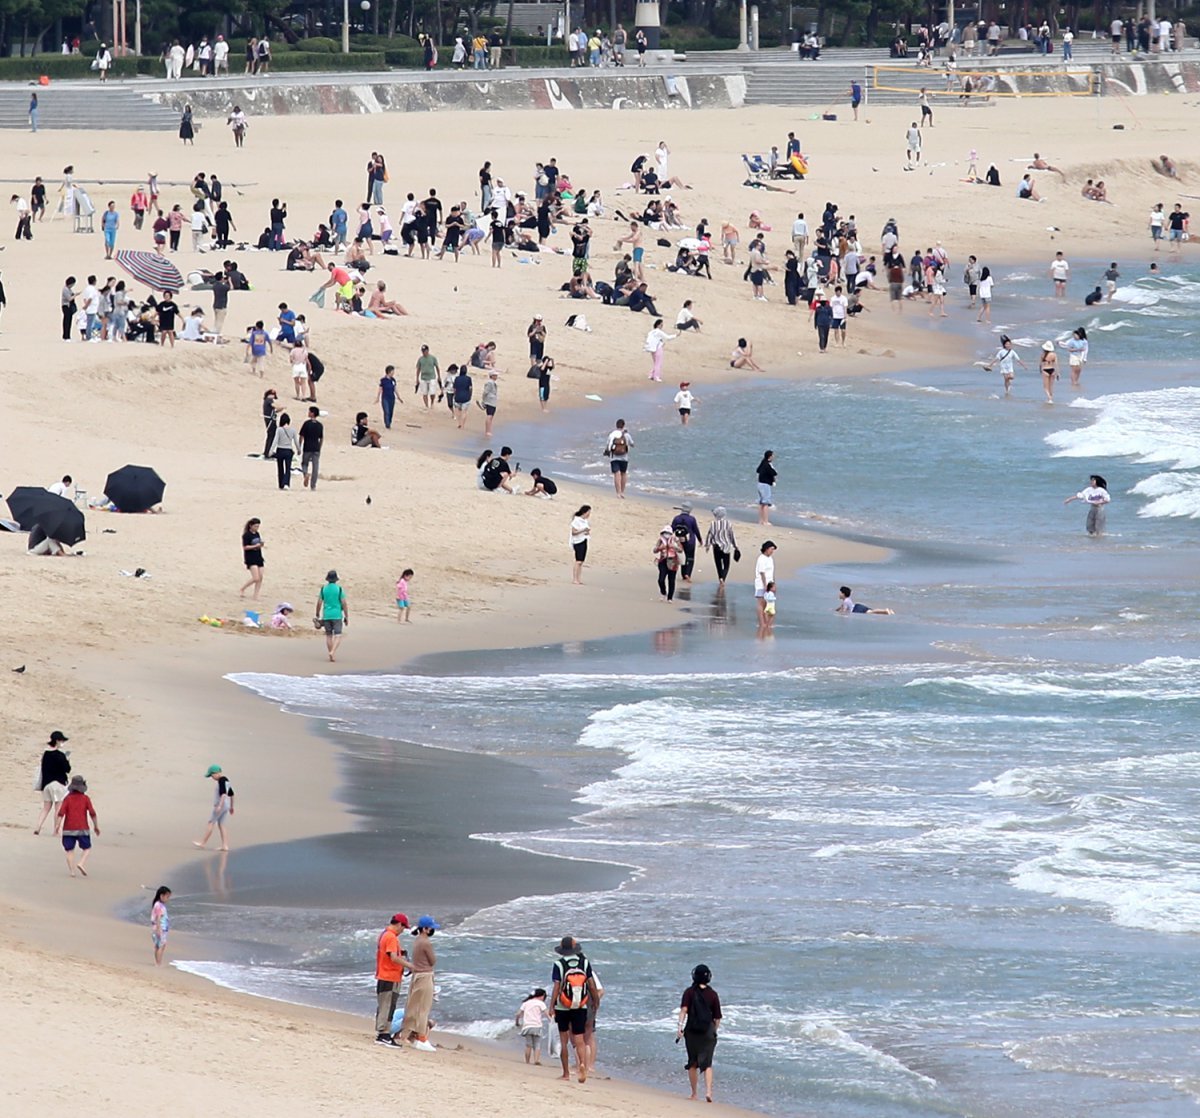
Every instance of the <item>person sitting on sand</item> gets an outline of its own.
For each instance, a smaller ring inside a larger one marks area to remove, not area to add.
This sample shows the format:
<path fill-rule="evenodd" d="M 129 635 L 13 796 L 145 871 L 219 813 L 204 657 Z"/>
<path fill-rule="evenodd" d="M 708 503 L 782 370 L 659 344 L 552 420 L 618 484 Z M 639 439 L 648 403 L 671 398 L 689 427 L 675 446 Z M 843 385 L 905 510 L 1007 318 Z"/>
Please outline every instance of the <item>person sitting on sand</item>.
<path fill-rule="evenodd" d="M 306 242 L 300 241 L 290 251 L 287 258 L 286 269 L 312 271 L 318 268 L 325 269 L 326 263 L 319 253 L 315 253 Z"/>
<path fill-rule="evenodd" d="M 376 290 L 371 293 L 367 309 L 378 315 L 388 314 L 397 315 L 408 315 L 407 310 L 400 304 L 386 297 L 386 281 L 378 280 L 376 286 Z"/>
<path fill-rule="evenodd" d="M 361 274 L 365 274 L 372 266 L 366 258 L 364 247 L 366 243 L 362 237 L 356 237 L 347 250 L 343 261 L 347 267 L 352 268 Z"/>
<path fill-rule="evenodd" d="M 359 448 L 381 448 L 381 438 L 378 432 L 368 426 L 367 420 L 369 415 L 365 412 L 361 411 L 356 414 L 355 424 L 352 429 L 351 446 Z"/>
<path fill-rule="evenodd" d="M 1095 200 L 1095 194 L 1096 188 L 1094 180 L 1088 178 L 1081 189 L 1081 196 L 1090 200 Z"/>
<path fill-rule="evenodd" d="M 216 335 L 206 329 L 204 321 L 204 313 L 202 308 L 196 307 L 185 320 L 183 328 L 179 336 L 180 341 L 188 342 L 211 343 L 216 341 Z"/>
<path fill-rule="evenodd" d="M 291 621 L 291 616 L 294 612 L 294 608 L 289 602 L 282 602 L 277 605 L 276 610 L 270 622 L 270 627 L 274 629 L 281 629 L 290 631 L 294 628 Z"/>
<path fill-rule="evenodd" d="M 997 187 L 1001 186 L 1001 182 L 999 172 L 994 162 L 989 167 L 984 180 L 987 185 Z"/>
<path fill-rule="evenodd" d="M 747 224 L 752 229 L 767 232 L 772 231 L 772 226 L 763 222 L 760 212 L 756 210 L 750 212 Z"/>
<path fill-rule="evenodd" d="M 730 367 L 737 369 L 747 369 L 760 372 L 764 370 L 753 360 L 753 345 L 744 337 L 738 339 L 737 344 L 731 353 Z"/>
<path fill-rule="evenodd" d="M 1095 185 L 1092 197 L 1095 201 L 1108 203 L 1107 192 L 1106 186 L 1103 180 L 1098 180 Z"/>
<path fill-rule="evenodd" d="M 37 556 L 46 556 L 57 557 L 68 556 L 72 554 L 65 544 L 56 539 L 50 538 L 38 524 L 30 531 L 27 547 L 27 554 Z"/>
<path fill-rule="evenodd" d="M 865 605 L 853 602 L 851 588 L 847 586 L 841 586 L 839 592 L 839 604 L 835 608 L 835 612 L 846 614 L 894 615 L 894 611 L 889 608 L 871 608 Z"/>
<path fill-rule="evenodd" d="M 1018 187 L 1017 194 L 1018 198 L 1024 200 L 1031 200 L 1037 202 L 1041 202 L 1042 198 L 1035 188 L 1034 181 L 1031 176 L 1027 173 L 1023 177 Z"/>

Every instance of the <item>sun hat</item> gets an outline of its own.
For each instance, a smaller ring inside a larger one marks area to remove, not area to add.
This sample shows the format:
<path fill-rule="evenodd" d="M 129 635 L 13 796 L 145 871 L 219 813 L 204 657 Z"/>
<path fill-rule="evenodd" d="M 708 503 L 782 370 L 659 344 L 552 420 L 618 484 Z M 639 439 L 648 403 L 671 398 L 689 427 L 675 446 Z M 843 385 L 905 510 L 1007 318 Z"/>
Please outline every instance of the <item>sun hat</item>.
<path fill-rule="evenodd" d="M 660 535 L 668 535 L 672 534 L 672 529 L 670 525 L 666 525 L 660 530 Z"/>
<path fill-rule="evenodd" d="M 207 769 L 205 773 L 206 778 L 223 772 L 221 765 L 211 764 Z"/>
<path fill-rule="evenodd" d="M 576 947 L 576 942 L 573 936 L 568 935 L 564 935 L 559 943 L 554 950 L 560 953 L 569 953 L 574 951 Z"/>
<path fill-rule="evenodd" d="M 1042 346 L 1043 351 L 1050 352 L 1054 352 L 1054 345 L 1052 341 L 1045 341 Z"/>
<path fill-rule="evenodd" d="M 87 789 L 87 784 L 83 777 L 78 775 L 72 777 L 68 786 L 69 791 L 77 791 L 86 793 Z"/>
<path fill-rule="evenodd" d="M 326 576 L 327 582 L 336 582 L 338 579 L 338 574 L 336 570 L 332 569 L 328 571 Z"/>
<path fill-rule="evenodd" d="M 60 730 L 54 730 L 51 734 L 49 739 L 51 743 L 58 742 L 66 742 L 70 739 Z"/>
<path fill-rule="evenodd" d="M 431 915 L 422 915 L 417 922 L 418 929 L 429 929 L 436 930 L 441 928 L 441 925 L 436 922 Z"/>
<path fill-rule="evenodd" d="M 277 605 L 277 612 L 294 612 L 294 607 L 288 602 L 282 602 Z"/>
<path fill-rule="evenodd" d="M 405 928 L 409 928 L 409 921 L 406 915 L 402 913 L 396 913 L 391 919 L 390 923 L 399 924 Z"/>
<path fill-rule="evenodd" d="M 690 513 L 692 509 L 692 504 L 688 501 L 682 501 L 679 507 L 681 512 L 686 513 Z"/>

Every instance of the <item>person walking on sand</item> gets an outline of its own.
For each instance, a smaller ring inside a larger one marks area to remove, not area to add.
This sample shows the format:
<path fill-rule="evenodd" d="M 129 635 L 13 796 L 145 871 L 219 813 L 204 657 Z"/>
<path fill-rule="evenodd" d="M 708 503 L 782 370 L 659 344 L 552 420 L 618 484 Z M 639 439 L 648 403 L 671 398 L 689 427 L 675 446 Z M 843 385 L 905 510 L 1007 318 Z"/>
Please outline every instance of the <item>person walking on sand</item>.
<path fill-rule="evenodd" d="M 51 734 L 46 748 L 43 753 L 40 764 L 39 785 L 43 801 L 43 809 L 33 832 L 37 836 L 52 810 L 56 813 L 67 793 L 67 784 L 71 767 L 67 753 L 60 748 L 61 744 L 66 743 L 69 739 L 61 730 L 55 730 Z"/>
<path fill-rule="evenodd" d="M 337 651 L 342 641 L 344 627 L 349 625 L 348 605 L 345 593 L 338 580 L 337 570 L 330 570 L 318 593 L 315 616 L 325 633 L 328 658 L 331 662 L 335 661 Z"/>
<path fill-rule="evenodd" d="M 155 965 L 158 966 L 162 964 L 165 952 L 169 930 L 169 914 L 165 903 L 172 897 L 172 890 L 165 885 L 158 887 L 155 893 L 151 911 L 151 926 Z"/>
<path fill-rule="evenodd" d="M 392 1024 L 405 971 L 412 969 L 400 944 L 399 938 L 401 931 L 409 928 L 409 921 L 404 913 L 395 913 L 377 940 L 376 963 L 375 971 L 376 987 L 375 1043 L 388 1046 L 401 1047 L 400 1043 L 392 1033 Z"/>
<path fill-rule="evenodd" d="M 323 424 L 319 421 L 320 411 L 315 405 L 308 408 L 308 418 L 301 426 L 299 432 L 302 478 L 303 487 L 315 491 L 318 482 L 320 458 L 323 442 Z"/>
<path fill-rule="evenodd" d="M 657 567 L 660 596 L 663 601 L 670 602 L 674 599 L 677 575 L 680 565 L 680 541 L 675 535 L 669 523 L 661 531 L 653 550 L 653 557 Z"/>
<path fill-rule="evenodd" d="M 485 438 L 492 438 L 494 420 L 498 406 L 498 371 L 493 369 L 488 372 L 488 379 L 484 383 L 481 395 L 480 405 L 485 412 Z"/>
<path fill-rule="evenodd" d="M 120 215 L 117 210 L 115 201 L 110 200 L 101 220 L 105 247 L 105 260 L 112 260 L 120 224 Z"/>
<path fill-rule="evenodd" d="M 717 506 L 712 509 L 714 519 L 707 532 L 704 543 L 705 551 L 711 550 L 718 579 L 718 593 L 723 592 L 730 566 L 731 557 L 734 561 L 740 561 L 740 551 L 737 546 L 733 525 L 727 516 L 727 509 L 723 506 Z"/>
<path fill-rule="evenodd" d="M 215 828 L 220 840 L 219 852 L 227 852 L 229 848 L 226 826 L 227 822 L 234 812 L 234 789 L 219 764 L 210 764 L 205 773 L 205 777 L 214 781 L 214 800 L 212 812 L 201 840 L 193 841 L 193 845 L 201 849 L 205 848 Z"/>
<path fill-rule="evenodd" d="M 434 996 L 434 974 L 436 966 L 436 952 L 432 943 L 432 936 L 442 927 L 429 915 L 422 915 L 413 934 L 417 938 L 413 948 L 410 968 L 411 980 L 402 1023 L 398 1035 L 402 1040 L 407 1039 L 413 1049 L 426 1052 L 436 1052 L 436 1047 L 428 1041 L 429 1018 Z"/>
<path fill-rule="evenodd" d="M 397 622 L 411 624 L 410 611 L 410 581 L 414 576 L 414 569 L 405 567 L 395 586 L 395 600 L 397 608 Z"/>
<path fill-rule="evenodd" d="M 912 122 L 906 134 L 906 169 L 911 170 L 916 166 L 920 164 L 922 143 L 922 136 L 917 122 Z"/>
<path fill-rule="evenodd" d="M 610 466 L 616 495 L 623 500 L 625 495 L 627 480 L 629 450 L 635 445 L 632 437 L 626 428 L 626 421 L 618 418 L 614 429 L 607 437 L 603 454 L 610 459 Z"/>
<path fill-rule="evenodd" d="M 541 1043 L 547 1016 L 546 999 L 547 993 L 545 989 L 540 987 L 533 990 L 521 1004 L 515 1016 L 515 1023 L 520 1030 L 524 1043 L 524 1058 L 527 1065 L 532 1061 L 537 1066 L 541 1066 Z"/>
<path fill-rule="evenodd" d="M 756 469 L 757 477 L 758 501 L 759 516 L 758 523 L 768 527 L 770 510 L 773 506 L 773 489 L 777 476 L 777 472 L 773 465 L 774 450 L 766 450 Z"/>
<path fill-rule="evenodd" d="M 75 775 L 70 781 L 67 793 L 57 810 L 55 833 L 60 834 L 70 876 L 75 878 L 77 869 L 80 875 L 87 877 L 86 863 L 90 854 L 92 829 L 98 838 L 101 833 L 95 808 L 87 793 L 88 786 L 82 776 Z M 75 852 L 78 847 L 79 853 L 77 862 Z"/>
<path fill-rule="evenodd" d="M 421 346 L 420 355 L 415 364 L 416 378 L 413 392 L 419 392 L 426 410 L 431 410 L 435 402 L 434 397 L 444 390 L 438 359 L 430 353 L 428 344 Z"/>
<path fill-rule="evenodd" d="M 1083 501 L 1089 506 L 1086 521 L 1086 530 L 1089 537 L 1097 538 L 1103 536 L 1106 525 L 1106 509 L 1111 500 L 1106 481 L 1101 475 L 1090 475 L 1089 484 L 1086 488 L 1064 500 L 1065 505 L 1078 500 Z"/>
<path fill-rule="evenodd" d="M 243 561 L 249 575 L 248 581 L 240 588 L 239 597 L 243 597 L 247 589 L 253 588 L 252 599 L 257 601 L 261 590 L 264 564 L 262 553 L 263 543 L 259 529 L 261 522 L 257 517 L 246 521 L 242 535 Z"/>
<path fill-rule="evenodd" d="M 692 970 L 692 984 L 683 992 L 678 1018 L 676 1043 L 682 1038 L 685 1043 L 687 1058 L 686 1069 L 691 1090 L 690 1099 L 696 1101 L 700 1074 L 704 1076 L 706 1102 L 713 1102 L 713 1076 L 712 1065 L 722 1014 L 719 996 L 711 986 L 712 973 L 708 966 L 700 964 Z"/>
<path fill-rule="evenodd" d="M 1045 341 L 1042 346 L 1039 363 L 1047 403 L 1054 404 L 1053 392 L 1055 382 L 1058 378 L 1057 356 L 1053 341 Z"/>
<path fill-rule="evenodd" d="M 768 585 L 774 582 L 774 556 L 776 549 L 776 544 L 769 539 L 761 545 L 760 555 L 756 561 L 754 580 L 754 590 L 758 619 L 759 628 L 765 627 L 766 617 L 765 609 L 766 603 L 765 596 L 767 592 Z"/>
<path fill-rule="evenodd" d="M 271 455 L 275 460 L 277 468 L 277 482 L 279 490 L 290 490 L 292 464 L 299 446 L 299 441 L 295 430 L 291 426 L 290 416 L 286 411 L 279 415 L 277 427 L 271 449 Z"/>
<path fill-rule="evenodd" d="M 576 585 L 582 585 L 582 569 L 587 556 L 590 533 L 590 516 L 592 511 L 591 506 L 585 504 L 578 509 L 573 517 L 570 528 L 570 541 L 573 551 L 573 560 L 572 583 Z"/>
<path fill-rule="evenodd" d="M 660 318 L 654 320 L 652 328 L 648 331 L 643 349 L 652 355 L 652 366 L 648 379 L 661 383 L 665 341 L 675 339 L 678 335 L 667 333 L 663 328 L 664 320 Z"/>
<path fill-rule="evenodd" d="M 563 1080 L 570 1080 L 569 1055 L 571 1046 L 575 1049 L 579 1083 L 585 1083 L 587 1075 L 587 1059 L 584 1040 L 590 1001 L 599 997 L 591 966 L 574 937 L 566 934 L 555 948 L 556 959 L 552 969 L 551 1004 L 560 1038 L 560 1056 Z"/>
<path fill-rule="evenodd" d="M 684 556 L 681 574 L 682 581 L 690 582 L 694 567 L 696 548 L 700 541 L 699 525 L 692 513 L 692 503 L 686 500 L 681 502 L 678 514 L 671 520 L 671 529 L 680 546 Z"/>
<path fill-rule="evenodd" d="M 620 251 L 620 245 L 627 244 L 631 245 L 632 259 L 631 271 L 639 283 L 644 282 L 645 278 L 643 269 L 644 251 L 644 232 L 638 221 L 630 221 L 630 233 L 616 241 L 614 251 Z"/>

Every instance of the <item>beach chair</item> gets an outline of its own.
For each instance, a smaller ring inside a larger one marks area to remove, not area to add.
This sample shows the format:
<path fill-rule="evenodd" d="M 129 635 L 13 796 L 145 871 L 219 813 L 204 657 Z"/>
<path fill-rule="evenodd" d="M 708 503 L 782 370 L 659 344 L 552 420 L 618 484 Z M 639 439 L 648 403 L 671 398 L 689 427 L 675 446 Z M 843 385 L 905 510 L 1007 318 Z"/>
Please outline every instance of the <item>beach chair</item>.
<path fill-rule="evenodd" d="M 742 154 L 741 157 L 747 173 L 747 185 L 763 184 L 769 176 L 770 170 L 768 161 L 760 154 L 752 155 Z"/>

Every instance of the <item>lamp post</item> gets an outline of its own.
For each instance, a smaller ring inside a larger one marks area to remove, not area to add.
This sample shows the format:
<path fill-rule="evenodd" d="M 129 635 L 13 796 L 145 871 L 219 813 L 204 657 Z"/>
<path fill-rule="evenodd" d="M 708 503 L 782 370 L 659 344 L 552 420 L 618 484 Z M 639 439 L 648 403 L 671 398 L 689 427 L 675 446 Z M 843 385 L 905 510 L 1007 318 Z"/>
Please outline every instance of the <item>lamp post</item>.
<path fill-rule="evenodd" d="M 737 49 L 739 51 L 749 51 L 748 34 L 747 0 L 741 0 L 739 12 L 739 43 Z"/>
<path fill-rule="evenodd" d="M 346 54 L 350 54 L 349 5 L 349 0 L 343 0 L 343 16 L 341 33 L 342 45 L 342 53 Z"/>

